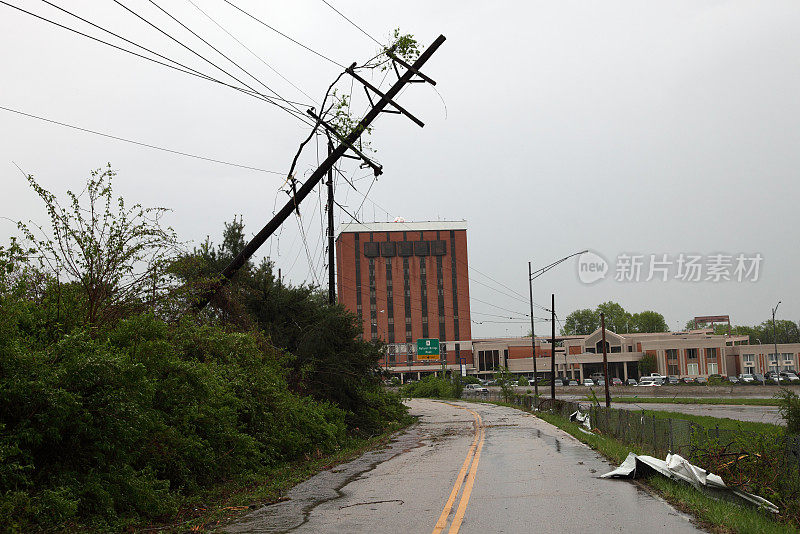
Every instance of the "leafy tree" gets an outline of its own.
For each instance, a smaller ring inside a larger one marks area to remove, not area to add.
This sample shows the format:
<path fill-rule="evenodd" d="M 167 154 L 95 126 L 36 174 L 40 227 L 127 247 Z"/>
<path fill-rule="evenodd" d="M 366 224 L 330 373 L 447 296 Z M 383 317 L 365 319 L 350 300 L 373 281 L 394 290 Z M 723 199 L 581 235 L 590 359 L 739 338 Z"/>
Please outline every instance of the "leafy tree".
<path fill-rule="evenodd" d="M 595 310 L 587 309 L 580 309 L 572 312 L 565 319 L 564 324 L 561 330 L 561 335 L 588 335 L 597 329 L 600 325 L 599 315 Z"/>
<path fill-rule="evenodd" d="M 605 317 L 605 324 L 607 329 L 617 333 L 626 333 L 631 331 L 631 315 L 619 304 L 613 301 L 609 301 L 598 305 L 596 312 L 599 318 L 600 313 L 604 313 Z"/>
<path fill-rule="evenodd" d="M 204 313 L 209 319 L 244 330 L 255 329 L 263 332 L 273 345 L 287 353 L 285 364 L 289 370 L 289 382 L 294 390 L 321 400 L 333 402 L 347 411 L 349 426 L 368 432 L 376 431 L 385 421 L 401 417 L 402 408 L 383 390 L 379 378 L 383 347 L 379 342 L 363 341 L 360 325 L 355 316 L 340 305 L 327 305 L 327 294 L 311 286 L 292 286 L 277 283 L 271 262 L 264 260 L 256 266 L 250 264 L 239 270 L 235 278 L 220 291 Z M 180 258 L 173 267 L 173 272 L 195 290 L 200 291 L 214 282 L 218 272 L 244 247 L 244 226 L 240 218 L 225 225 L 221 245 L 215 246 L 209 239 L 200 247 Z"/>
<path fill-rule="evenodd" d="M 494 379 L 501 389 L 503 397 L 505 402 L 509 402 L 514 393 L 514 387 L 517 383 L 517 379 L 515 375 L 510 372 L 507 367 L 501 367 L 494 373 Z"/>
<path fill-rule="evenodd" d="M 773 321 L 770 319 L 765 321 L 755 328 L 760 336 L 760 341 L 765 344 L 774 343 L 796 343 L 800 342 L 800 329 L 798 329 L 798 324 L 790 320 L 776 320 L 773 329 Z"/>
<path fill-rule="evenodd" d="M 163 208 L 145 208 L 138 204 L 128 207 L 122 197 L 113 198 L 112 181 L 116 173 L 109 164 L 106 168 L 93 171 L 84 191 L 79 194 L 67 190 L 68 203 L 64 207 L 54 195 L 37 183 L 32 175 L 26 176 L 30 185 L 44 203 L 50 219 L 50 229 L 35 223 L 17 223 L 26 241 L 26 247 L 36 256 L 42 276 L 77 285 L 81 290 L 83 302 L 83 317 L 86 324 L 98 326 L 120 318 L 130 309 L 156 308 L 169 289 L 168 267 L 180 245 L 172 228 L 162 226 L 161 219 L 167 210 Z"/>
<path fill-rule="evenodd" d="M 657 363 L 655 355 L 647 353 L 641 357 L 638 363 L 638 367 L 640 376 L 646 376 L 652 373 L 657 371 Z"/>
<path fill-rule="evenodd" d="M 670 331 L 664 317 L 660 313 L 653 311 L 644 311 L 639 313 L 634 313 L 631 317 L 630 325 L 632 325 L 630 331 L 642 333 L 665 332 Z"/>

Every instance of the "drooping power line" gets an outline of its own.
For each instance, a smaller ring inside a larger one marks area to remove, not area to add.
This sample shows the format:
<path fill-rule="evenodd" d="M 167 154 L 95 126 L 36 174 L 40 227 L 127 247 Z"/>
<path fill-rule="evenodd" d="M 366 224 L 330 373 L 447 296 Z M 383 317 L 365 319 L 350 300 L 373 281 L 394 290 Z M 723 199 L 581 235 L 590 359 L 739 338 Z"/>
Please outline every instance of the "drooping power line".
<path fill-rule="evenodd" d="M 380 42 L 358 25 L 336 8 L 332 5 L 326 0 L 322 0 L 323 4 L 324 3 L 343 18 L 348 22 L 373 41 L 380 46 L 384 46 Z"/>
<path fill-rule="evenodd" d="M 250 18 L 282 36 L 310 52 L 345 70 L 346 67 L 340 63 L 309 47 L 286 34 L 280 31 L 246 11 L 229 0 L 223 0 L 228 4 Z"/>
<path fill-rule="evenodd" d="M 211 162 L 260 172 L 280 175 L 284 174 L 281 172 L 268 170 L 260 168 L 226 161 L 158 146 L 113 135 L 69 124 L 44 117 L 27 113 L 11 108 L 0 106 L 2 110 L 54 124 L 84 132 L 109 138 L 157 150 L 179 155 Z"/>

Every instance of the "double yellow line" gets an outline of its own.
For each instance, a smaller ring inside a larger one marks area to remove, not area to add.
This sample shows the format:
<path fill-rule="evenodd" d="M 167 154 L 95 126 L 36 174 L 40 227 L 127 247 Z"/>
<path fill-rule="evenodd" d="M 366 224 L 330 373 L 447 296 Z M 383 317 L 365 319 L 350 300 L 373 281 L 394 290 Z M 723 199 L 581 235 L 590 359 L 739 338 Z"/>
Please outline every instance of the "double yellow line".
<path fill-rule="evenodd" d="M 456 499 L 463 486 L 459 503 L 447 534 L 457 534 L 459 530 L 464 517 L 474 483 L 481 452 L 484 441 L 485 432 L 480 415 L 473 410 L 459 406 L 451 405 L 457 408 L 469 411 L 474 416 L 475 434 L 470 448 L 446 503 L 433 530 L 433 534 L 441 534 L 444 530 Z"/>

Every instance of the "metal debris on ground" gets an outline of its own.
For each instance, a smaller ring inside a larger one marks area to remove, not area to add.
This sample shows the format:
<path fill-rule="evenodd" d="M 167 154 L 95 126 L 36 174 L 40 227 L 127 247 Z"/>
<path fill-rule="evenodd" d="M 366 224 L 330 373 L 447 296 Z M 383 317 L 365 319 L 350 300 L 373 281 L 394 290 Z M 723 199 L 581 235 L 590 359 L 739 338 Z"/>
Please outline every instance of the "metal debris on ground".
<path fill-rule="evenodd" d="M 620 466 L 612 471 L 601 476 L 598 478 L 637 478 L 648 474 L 653 471 L 657 472 L 671 479 L 686 482 L 698 489 L 705 487 L 715 490 L 727 490 L 739 497 L 749 502 L 774 513 L 779 513 L 778 507 L 769 501 L 753 494 L 726 486 L 721 477 L 692 464 L 684 458 L 676 454 L 667 454 L 665 461 L 651 456 L 639 455 L 631 452 Z"/>

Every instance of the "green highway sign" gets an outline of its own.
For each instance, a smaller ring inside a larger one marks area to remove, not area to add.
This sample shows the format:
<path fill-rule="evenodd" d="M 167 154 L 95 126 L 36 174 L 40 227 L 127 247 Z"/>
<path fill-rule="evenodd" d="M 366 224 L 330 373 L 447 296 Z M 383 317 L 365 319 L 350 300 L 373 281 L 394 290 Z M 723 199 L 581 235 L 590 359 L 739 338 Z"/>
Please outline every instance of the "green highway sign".
<path fill-rule="evenodd" d="M 439 339 L 421 338 L 417 340 L 417 350 L 418 360 L 439 360 L 440 356 Z"/>

